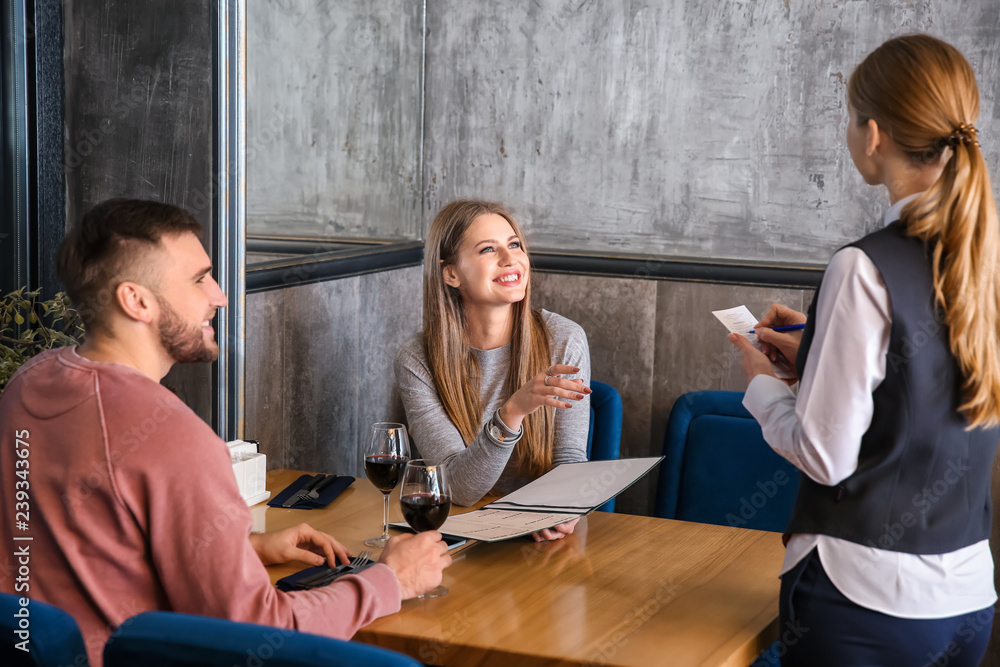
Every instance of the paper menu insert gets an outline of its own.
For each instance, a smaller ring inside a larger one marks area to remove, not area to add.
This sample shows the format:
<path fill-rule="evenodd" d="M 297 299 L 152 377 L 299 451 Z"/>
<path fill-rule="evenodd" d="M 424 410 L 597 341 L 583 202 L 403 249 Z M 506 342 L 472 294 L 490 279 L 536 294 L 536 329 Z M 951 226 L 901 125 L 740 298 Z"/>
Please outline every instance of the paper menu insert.
<path fill-rule="evenodd" d="M 546 513 L 530 511 L 518 511 L 481 509 L 470 513 L 450 516 L 440 529 L 441 533 L 484 541 L 497 541 L 521 536 L 578 518 L 581 514 L 571 513 Z"/>
<path fill-rule="evenodd" d="M 444 534 L 484 541 L 498 541 L 527 535 L 583 516 L 622 492 L 663 460 L 661 456 L 607 461 L 592 461 L 562 464 L 532 482 L 480 509 L 462 514 L 452 514 L 438 530 Z"/>
<path fill-rule="evenodd" d="M 744 304 L 737 307 L 712 312 L 719 321 L 723 323 L 731 333 L 736 333 L 745 337 L 756 349 L 761 350 L 756 334 L 748 333 L 753 330 L 758 321 Z M 772 367 L 778 379 L 792 379 L 797 376 L 787 360 L 781 359 L 778 363 L 772 362 Z"/>

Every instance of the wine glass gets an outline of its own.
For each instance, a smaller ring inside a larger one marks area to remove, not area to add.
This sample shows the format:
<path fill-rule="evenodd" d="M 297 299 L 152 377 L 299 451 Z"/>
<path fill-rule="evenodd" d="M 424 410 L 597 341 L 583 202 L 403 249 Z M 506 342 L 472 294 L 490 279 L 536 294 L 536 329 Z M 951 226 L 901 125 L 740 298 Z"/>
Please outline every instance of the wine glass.
<path fill-rule="evenodd" d="M 383 519 L 382 535 L 364 541 L 364 545 L 382 548 L 389 539 L 387 517 L 390 493 L 397 486 L 403 469 L 410 457 L 409 443 L 406 429 L 403 424 L 388 422 L 379 422 L 372 425 L 369 439 L 364 450 L 364 466 L 367 477 L 384 495 Z"/>
<path fill-rule="evenodd" d="M 404 470 L 400 499 L 403 516 L 414 531 L 419 532 L 438 529 L 448 517 L 451 506 L 451 499 L 445 470 L 442 465 L 433 465 L 424 458 L 408 461 Z M 448 593 L 448 589 L 442 585 L 418 597 L 427 598 L 442 596 Z"/>

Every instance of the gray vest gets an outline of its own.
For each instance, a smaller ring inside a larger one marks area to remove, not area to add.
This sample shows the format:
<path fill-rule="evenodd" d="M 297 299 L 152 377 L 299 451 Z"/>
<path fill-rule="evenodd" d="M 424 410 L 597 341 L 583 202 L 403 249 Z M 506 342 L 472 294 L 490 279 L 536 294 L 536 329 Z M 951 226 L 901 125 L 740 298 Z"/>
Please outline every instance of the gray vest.
<path fill-rule="evenodd" d="M 821 485 L 803 475 L 786 536 L 795 533 L 823 534 L 886 550 L 918 554 L 944 554 L 989 538 L 991 525 L 990 475 L 1000 429 L 966 430 L 967 422 L 959 411 L 961 374 L 948 345 L 948 330 L 934 304 L 931 261 L 922 240 L 906 236 L 904 226 L 899 221 L 850 245 L 862 249 L 878 269 L 890 296 L 892 318 L 885 379 L 875 391 L 872 423 L 862 439 L 857 470 L 835 487 Z M 796 365 L 801 378 L 814 332 L 817 289 L 799 351 Z"/>

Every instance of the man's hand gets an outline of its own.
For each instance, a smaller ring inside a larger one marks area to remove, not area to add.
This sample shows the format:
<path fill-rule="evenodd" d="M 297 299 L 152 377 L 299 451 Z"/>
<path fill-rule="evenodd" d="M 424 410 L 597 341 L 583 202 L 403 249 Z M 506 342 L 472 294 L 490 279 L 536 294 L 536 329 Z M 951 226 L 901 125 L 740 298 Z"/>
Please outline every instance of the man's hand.
<path fill-rule="evenodd" d="M 452 558 L 447 552 L 447 547 L 438 531 L 428 531 L 415 534 L 404 534 L 393 537 L 387 542 L 379 561 L 390 567 L 395 573 L 400 584 L 402 600 L 414 598 L 434 588 L 442 582 L 442 570 L 451 564 Z"/>
<path fill-rule="evenodd" d="M 571 521 L 557 525 L 551 528 L 544 529 L 536 532 L 531 535 L 533 539 L 537 542 L 556 540 L 562 539 L 573 532 L 580 519 L 573 519 Z"/>
<path fill-rule="evenodd" d="M 771 361 L 760 351 L 753 347 L 747 338 L 737 333 L 731 333 L 728 337 L 729 339 L 743 355 L 743 369 L 748 382 L 752 380 L 758 375 L 769 375 L 775 377 Z"/>
<path fill-rule="evenodd" d="M 270 533 L 250 534 L 249 539 L 264 566 L 297 560 L 314 565 L 322 565 L 325 561 L 333 568 L 338 560 L 342 563 L 348 562 L 350 556 L 347 550 L 331 536 L 303 523 L 294 527 Z"/>

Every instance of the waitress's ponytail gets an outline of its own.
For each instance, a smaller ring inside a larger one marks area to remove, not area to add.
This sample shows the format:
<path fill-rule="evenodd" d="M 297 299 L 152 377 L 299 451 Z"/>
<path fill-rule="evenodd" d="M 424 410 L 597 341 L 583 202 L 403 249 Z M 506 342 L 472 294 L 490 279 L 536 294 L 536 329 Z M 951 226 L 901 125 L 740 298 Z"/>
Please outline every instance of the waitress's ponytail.
<path fill-rule="evenodd" d="M 852 75 L 848 85 L 848 98 L 862 124 L 872 117 L 908 155 L 917 168 L 944 159 L 942 177 L 903 209 L 901 216 L 910 235 L 923 239 L 932 253 L 935 296 L 949 331 L 950 348 L 959 364 L 963 376 L 961 409 L 972 427 L 1000 425 L 1000 275 L 998 269 L 1000 246 L 997 212 L 986 164 L 980 150 L 975 122 L 979 112 L 979 97 L 974 75 L 966 59 L 953 46 L 927 35 L 908 35 L 888 41 L 865 58 Z"/>

